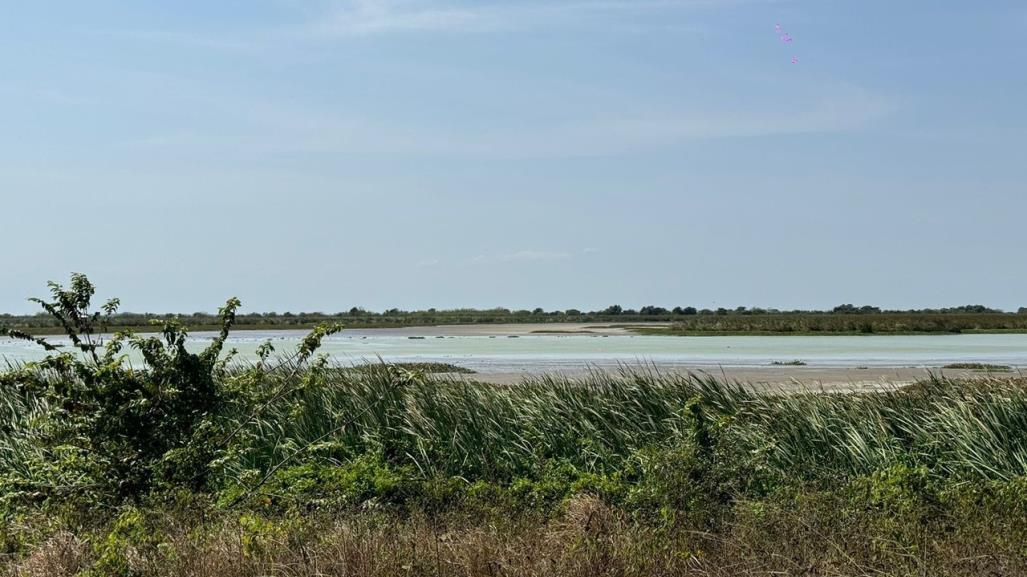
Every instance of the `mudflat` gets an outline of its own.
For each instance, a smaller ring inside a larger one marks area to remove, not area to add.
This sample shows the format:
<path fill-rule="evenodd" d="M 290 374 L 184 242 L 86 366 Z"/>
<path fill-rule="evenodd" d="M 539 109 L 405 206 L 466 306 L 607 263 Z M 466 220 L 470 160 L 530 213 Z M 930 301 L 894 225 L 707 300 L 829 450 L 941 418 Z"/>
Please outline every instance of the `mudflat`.
<path fill-rule="evenodd" d="M 386 336 L 417 336 L 434 337 L 438 336 L 457 337 L 515 337 L 533 335 L 603 335 L 610 336 L 635 334 L 631 329 L 638 324 L 592 323 L 526 323 L 524 324 L 480 324 L 446 325 L 358 329 L 344 330 L 343 335 Z M 646 327 L 666 327 L 671 323 L 646 323 Z"/>
<path fill-rule="evenodd" d="M 972 370 L 913 367 L 870 367 L 866 368 L 789 366 L 751 367 L 722 367 L 675 365 L 662 365 L 657 368 L 637 367 L 644 371 L 651 370 L 662 374 L 707 375 L 761 389 L 802 390 L 819 390 L 835 392 L 879 391 L 906 386 L 929 377 L 933 374 L 953 378 L 986 378 L 990 376 L 1008 377 L 1021 375 L 1021 371 L 996 372 L 992 373 Z M 527 379 L 547 375 L 555 375 L 577 379 L 586 379 L 591 371 L 587 368 L 553 370 L 547 367 L 536 370 L 529 368 L 514 372 L 481 372 L 461 377 L 471 380 L 496 384 L 515 385 Z"/>

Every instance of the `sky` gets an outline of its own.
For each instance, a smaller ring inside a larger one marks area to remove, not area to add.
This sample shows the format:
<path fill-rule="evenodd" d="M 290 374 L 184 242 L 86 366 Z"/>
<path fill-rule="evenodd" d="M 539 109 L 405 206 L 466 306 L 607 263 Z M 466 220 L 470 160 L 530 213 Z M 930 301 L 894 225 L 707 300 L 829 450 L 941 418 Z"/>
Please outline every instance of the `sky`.
<path fill-rule="evenodd" d="M 1027 305 L 1027 144 L 1027 4 L 1021 1 L 879 0 L 292 0 L 60 1 L 3 3 L 0 20 L 0 312 L 34 312 L 26 297 L 45 294 L 47 283 L 81 271 L 129 311 L 213 311 L 231 295 L 242 299 L 245 311 L 323 311 L 474 307 L 598 309 L 610 305 L 823 308 L 850 302 L 898 309 L 979 303 L 1011 310 Z M 778 23 L 795 41 L 785 44 L 774 30 Z"/>

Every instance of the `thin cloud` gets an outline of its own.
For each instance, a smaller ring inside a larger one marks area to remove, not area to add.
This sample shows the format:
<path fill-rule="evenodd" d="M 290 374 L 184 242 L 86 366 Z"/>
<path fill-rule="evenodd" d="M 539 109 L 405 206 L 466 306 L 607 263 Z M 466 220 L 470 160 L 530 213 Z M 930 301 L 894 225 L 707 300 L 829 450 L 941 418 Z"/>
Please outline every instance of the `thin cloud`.
<path fill-rule="evenodd" d="M 470 30 L 480 23 L 481 15 L 479 11 L 459 8 L 436 6 L 431 3 L 382 0 L 356 0 L 340 4 L 308 25 L 306 30 L 315 36 L 366 35 L 397 31 L 442 30 Z"/>
<path fill-rule="evenodd" d="M 575 256 L 572 253 L 564 251 L 519 250 L 515 252 L 490 255 L 481 254 L 470 259 L 470 263 L 474 265 L 492 263 L 513 263 L 550 262 L 563 261 L 571 259 Z"/>
<path fill-rule="evenodd" d="M 570 158 L 615 155 L 662 149 L 686 142 L 705 140 L 852 132 L 863 130 L 898 111 L 897 103 L 885 95 L 850 85 L 812 87 L 804 97 L 796 96 L 786 110 L 758 102 L 676 104 L 670 107 L 645 106 L 640 114 L 584 115 L 570 108 L 554 108 L 565 119 L 558 123 L 527 123 L 487 132 L 468 130 L 460 126 L 399 123 L 389 118 L 349 114 L 345 111 L 296 106 L 230 90 L 220 92 L 207 85 L 191 85 L 187 79 L 177 83 L 177 97 L 217 113 L 235 128 L 231 131 L 213 132 L 202 126 L 185 127 L 165 133 L 145 133 L 118 143 L 123 147 L 151 150 L 163 148 L 189 150 L 208 158 L 238 150 L 237 132 L 253 135 L 245 149 L 248 154 L 300 153 L 483 158 Z"/>
<path fill-rule="evenodd" d="M 114 29 L 94 30 L 94 34 L 111 37 L 119 37 L 142 42 L 161 44 L 167 44 L 241 54 L 257 54 L 263 52 L 267 46 L 263 41 L 255 39 L 242 39 L 228 35 L 218 36 L 179 30 L 157 29 L 140 29 Z"/>
<path fill-rule="evenodd" d="M 522 250 L 512 253 L 501 255 L 498 260 L 505 262 L 522 262 L 545 261 L 557 261 L 570 259 L 573 255 L 567 252 L 541 251 Z"/>
<path fill-rule="evenodd" d="M 890 98 L 855 87 L 825 90 L 819 95 L 799 100 L 791 110 L 747 107 L 742 103 L 709 109 L 699 106 L 647 111 L 641 116 L 615 116 L 600 118 L 567 112 L 567 119 L 561 124 L 527 124 L 488 134 L 451 127 L 405 125 L 374 117 L 357 117 L 336 111 L 299 108 L 286 104 L 220 95 L 203 105 L 220 112 L 241 130 L 254 135 L 246 149 L 253 154 L 305 153 L 404 156 L 453 156 L 473 158 L 569 158 L 618 155 L 669 148 L 685 142 L 778 136 L 859 132 L 896 112 L 897 106 Z M 237 139 L 196 127 L 194 132 L 178 131 L 161 134 L 147 134 L 119 143 L 126 147 L 150 150 L 164 148 L 199 150 L 206 156 L 223 154 L 238 147 Z M 523 251 L 506 255 L 508 260 L 528 260 L 532 251 Z M 481 260 L 500 258 L 494 255 Z"/>
<path fill-rule="evenodd" d="M 682 142 L 706 140 L 813 134 L 847 133 L 861 130 L 897 111 L 896 103 L 884 96 L 853 86 L 826 88 L 819 94 L 801 100 L 789 110 L 749 106 L 741 102 L 734 105 L 711 107 L 683 107 L 677 110 L 649 111 L 640 116 L 629 116 L 586 119 L 577 119 L 557 126 L 531 127 L 505 133 L 502 139 L 479 140 L 467 153 L 500 156 L 516 156 L 527 155 L 546 157 L 607 155 L 674 146 Z"/>
<path fill-rule="evenodd" d="M 337 3 L 305 26 L 302 31 L 317 37 L 360 36 L 403 31 L 473 32 L 549 25 L 561 21 L 580 22 L 580 17 L 608 13 L 638 12 L 693 7 L 716 7 L 775 2 L 780 0 L 594 0 L 505 3 L 470 3 L 436 2 L 425 0 L 351 0 Z"/>
<path fill-rule="evenodd" d="M 241 54 L 259 54 L 277 50 L 295 41 L 374 36 L 391 33 L 416 32 L 485 32 L 499 30 L 520 30 L 547 27 L 578 26 L 592 18 L 690 8 L 713 8 L 784 2 L 791 0 L 557 0 L 502 3 L 498 2 L 466 2 L 427 0 L 339 0 L 326 3 L 298 0 L 295 21 L 277 26 L 205 33 L 175 29 L 111 29 L 93 30 L 94 34 L 121 37 L 144 42 L 169 44 Z M 678 27 L 695 32 L 699 27 Z"/>
<path fill-rule="evenodd" d="M 574 255 L 563 251 L 519 251 L 515 253 L 509 253 L 497 256 L 491 260 L 502 263 L 533 263 L 557 261 L 566 261 L 574 258 Z"/>
<path fill-rule="evenodd" d="M 53 104 L 68 105 L 78 105 L 84 102 L 82 98 L 78 97 L 71 93 L 62 90 L 46 88 L 36 91 L 35 96 L 42 100 Z"/>

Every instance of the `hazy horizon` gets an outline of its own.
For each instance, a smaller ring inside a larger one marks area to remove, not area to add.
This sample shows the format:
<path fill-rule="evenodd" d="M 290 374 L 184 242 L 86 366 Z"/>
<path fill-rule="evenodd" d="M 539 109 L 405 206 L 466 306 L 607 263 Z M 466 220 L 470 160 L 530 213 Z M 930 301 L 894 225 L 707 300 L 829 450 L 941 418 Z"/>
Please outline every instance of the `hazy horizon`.
<path fill-rule="evenodd" d="M 16 3 L 0 23 L 0 123 L 0 180 L 4 249 L 0 269 L 0 313 L 34 313 L 26 297 L 46 295 L 46 280 L 65 282 L 72 271 L 87 273 L 103 297 L 120 296 L 124 310 L 159 312 L 213 311 L 231 295 L 243 299 L 243 312 L 479 308 L 601 309 L 612 305 L 829 309 L 844 302 L 898 310 L 981 304 L 1014 312 L 1023 305 L 1027 164 L 1024 160 L 1027 8 L 1023 3 L 867 2 L 740 0 L 529 0 L 517 3 L 461 0 L 275 0 L 169 3 L 89 2 Z M 778 23 L 795 41 L 785 44 L 774 30 Z"/>

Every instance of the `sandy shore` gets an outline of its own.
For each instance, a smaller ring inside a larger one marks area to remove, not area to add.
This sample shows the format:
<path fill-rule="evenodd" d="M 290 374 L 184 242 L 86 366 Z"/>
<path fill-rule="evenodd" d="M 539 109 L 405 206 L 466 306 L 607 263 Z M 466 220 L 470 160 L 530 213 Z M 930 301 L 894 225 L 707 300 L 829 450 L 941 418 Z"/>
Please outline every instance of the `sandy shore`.
<path fill-rule="evenodd" d="M 943 370 L 938 368 L 884 367 L 856 368 L 836 367 L 735 367 L 659 366 L 658 371 L 664 374 L 684 374 L 707 375 L 747 384 L 755 388 L 794 390 L 810 389 L 840 392 L 847 391 L 876 391 L 904 386 L 926 378 L 932 373 L 954 378 L 980 378 L 988 376 L 1018 376 L 1018 372 L 1007 372 L 987 373 L 969 370 Z M 467 379 L 505 385 L 518 384 L 525 378 L 547 374 L 552 374 L 578 379 L 586 377 L 588 373 L 587 369 L 548 371 L 527 369 L 519 372 L 483 372 L 462 376 Z"/>
<path fill-rule="evenodd" d="M 563 323 L 535 323 L 533 324 L 485 324 L 447 325 L 389 328 L 351 329 L 343 331 L 342 335 L 371 336 L 412 336 L 435 337 L 439 336 L 456 337 L 500 337 L 523 336 L 536 334 L 567 335 L 605 335 L 610 336 L 635 334 L 627 328 L 638 324 L 609 324 Z M 646 323 L 647 327 L 665 326 L 669 323 Z"/>
<path fill-rule="evenodd" d="M 820 366 L 721 366 L 660 363 L 657 370 L 666 374 L 688 374 L 711 375 L 721 379 L 746 383 L 758 388 L 819 389 L 834 391 L 877 390 L 904 386 L 929 377 L 932 372 L 955 378 L 978 378 L 988 376 L 1017 376 L 1017 372 L 991 373 L 969 370 L 944 370 L 939 367 L 882 366 L 872 365 L 868 367 Z M 555 323 L 537 323 L 533 324 L 481 324 L 347 330 L 342 334 L 351 336 L 446 337 L 517 337 L 533 335 L 577 335 L 614 336 L 633 335 L 630 324 L 602 323 L 595 324 Z M 555 368 L 551 365 L 535 367 L 529 365 L 523 368 L 497 367 L 493 369 L 476 365 L 477 374 L 456 377 L 498 384 L 516 384 L 529 377 L 551 374 L 578 379 L 588 375 L 588 366 Z"/>

